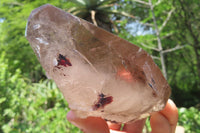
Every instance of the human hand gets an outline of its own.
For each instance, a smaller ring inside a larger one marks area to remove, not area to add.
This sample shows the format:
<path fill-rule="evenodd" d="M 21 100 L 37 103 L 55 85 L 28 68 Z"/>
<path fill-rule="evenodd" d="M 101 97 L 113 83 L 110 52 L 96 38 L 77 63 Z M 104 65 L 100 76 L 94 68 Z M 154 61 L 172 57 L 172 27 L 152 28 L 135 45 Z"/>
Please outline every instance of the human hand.
<path fill-rule="evenodd" d="M 145 123 L 145 119 L 141 120 L 131 123 L 125 124 L 122 130 L 119 129 L 121 129 L 121 125 L 119 124 L 114 124 L 106 121 L 99 117 L 89 117 L 85 119 L 81 119 L 76 117 L 74 113 L 71 110 L 67 115 L 67 119 L 73 124 L 82 130 L 86 133 L 141 133 Z M 169 99 L 165 107 L 162 111 L 153 113 L 151 115 L 150 122 L 152 130 L 152 133 L 175 133 L 175 129 L 177 124 L 178 118 L 178 111 L 176 106 L 173 101 Z"/>

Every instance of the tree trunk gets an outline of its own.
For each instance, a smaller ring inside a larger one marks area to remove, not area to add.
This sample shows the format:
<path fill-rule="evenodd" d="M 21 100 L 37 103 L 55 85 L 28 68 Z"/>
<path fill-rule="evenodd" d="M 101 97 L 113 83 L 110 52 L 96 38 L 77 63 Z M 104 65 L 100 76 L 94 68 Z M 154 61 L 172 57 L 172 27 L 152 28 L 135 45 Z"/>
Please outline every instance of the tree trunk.
<path fill-rule="evenodd" d="M 200 80 L 200 54 L 198 53 L 198 49 L 194 47 L 195 54 L 196 56 L 197 62 L 196 67 L 197 65 L 198 76 Z"/>
<path fill-rule="evenodd" d="M 159 52 L 160 56 L 162 71 L 164 76 L 167 80 L 167 75 L 165 63 L 165 60 L 163 51 L 162 44 L 160 36 L 160 32 L 158 28 L 155 15 L 154 11 L 154 7 L 151 0 L 149 0 L 149 3 L 150 9 L 152 13 L 154 25 L 156 32 L 157 39 Z"/>

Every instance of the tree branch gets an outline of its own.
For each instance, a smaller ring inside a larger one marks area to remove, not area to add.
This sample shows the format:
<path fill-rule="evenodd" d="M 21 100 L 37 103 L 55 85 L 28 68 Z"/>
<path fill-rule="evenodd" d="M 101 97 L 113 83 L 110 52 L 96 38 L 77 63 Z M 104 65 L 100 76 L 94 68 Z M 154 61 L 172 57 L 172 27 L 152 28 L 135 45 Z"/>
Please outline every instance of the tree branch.
<path fill-rule="evenodd" d="M 136 2 L 150 6 L 148 5 L 150 4 L 141 0 L 133 0 Z"/>
<path fill-rule="evenodd" d="M 159 51 L 159 49 L 152 47 L 149 46 L 144 44 L 145 43 L 139 43 L 146 48 L 156 51 L 160 52 Z"/>
<path fill-rule="evenodd" d="M 163 39 L 164 39 L 173 35 L 173 33 L 168 33 L 167 35 L 160 37 Z"/>
<path fill-rule="evenodd" d="M 112 23 L 114 31 L 115 31 L 118 35 L 119 31 L 117 27 L 113 21 L 111 20 L 109 21 Z"/>
<path fill-rule="evenodd" d="M 162 25 L 159 29 L 159 31 L 162 31 L 163 27 L 164 28 L 171 17 L 171 16 L 175 9 L 173 9 L 175 8 L 171 9 L 168 13 L 166 20 L 164 21 Z"/>
<path fill-rule="evenodd" d="M 153 24 L 147 23 L 141 23 L 141 24 L 146 26 L 153 27 Z"/>
<path fill-rule="evenodd" d="M 170 33 L 166 35 L 161 37 L 161 39 L 164 39 L 173 35 L 173 33 Z M 149 39 L 149 41 L 156 41 L 158 39 L 156 38 L 151 38 L 153 39 Z"/>
<path fill-rule="evenodd" d="M 160 60 L 160 58 L 156 56 L 151 55 L 152 59 L 155 59 Z"/>
<path fill-rule="evenodd" d="M 160 4 L 163 0 L 157 0 L 159 1 L 155 3 L 154 6 L 154 7 Z"/>
<path fill-rule="evenodd" d="M 23 6 L 24 4 L 17 2 L 7 2 L 6 4 L 14 6 Z"/>
<path fill-rule="evenodd" d="M 176 50 L 184 48 L 186 45 L 180 46 L 181 45 L 177 45 L 176 47 L 169 49 L 163 50 L 162 52 L 163 54 L 166 53 L 172 52 Z"/>
<path fill-rule="evenodd" d="M 95 16 L 96 12 L 93 10 L 91 10 L 91 17 L 92 21 L 95 26 L 98 26 L 96 21 Z"/>

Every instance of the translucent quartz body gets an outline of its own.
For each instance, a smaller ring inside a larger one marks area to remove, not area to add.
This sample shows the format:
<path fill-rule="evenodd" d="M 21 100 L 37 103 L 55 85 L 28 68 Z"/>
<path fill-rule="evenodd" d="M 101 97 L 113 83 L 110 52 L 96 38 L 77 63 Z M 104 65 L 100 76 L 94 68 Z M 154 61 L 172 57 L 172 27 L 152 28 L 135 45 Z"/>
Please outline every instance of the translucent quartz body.
<path fill-rule="evenodd" d="M 157 66 L 147 52 L 137 46 L 130 43 L 116 36 L 81 19 L 71 15 L 60 9 L 48 4 L 40 7 L 31 12 L 27 25 L 26 32 L 26 36 L 38 58 L 48 77 L 54 80 L 69 104 L 69 106 L 79 117 L 84 118 L 91 116 L 98 116 L 108 120 L 123 123 L 137 120 L 146 117 L 151 113 L 163 109 L 170 94 L 170 87 Z"/>

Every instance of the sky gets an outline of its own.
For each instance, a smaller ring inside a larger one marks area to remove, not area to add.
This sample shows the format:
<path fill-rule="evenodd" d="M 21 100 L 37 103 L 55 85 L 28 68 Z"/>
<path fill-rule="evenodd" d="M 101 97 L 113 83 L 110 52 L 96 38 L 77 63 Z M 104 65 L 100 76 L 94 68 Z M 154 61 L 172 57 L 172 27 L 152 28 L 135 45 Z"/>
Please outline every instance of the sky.
<path fill-rule="evenodd" d="M 144 24 L 143 26 L 140 22 L 139 24 L 139 21 L 134 21 L 136 22 L 133 22 L 129 24 L 127 24 L 126 29 L 134 36 L 144 35 L 149 34 L 153 34 L 154 32 L 152 28 L 147 28 Z"/>

